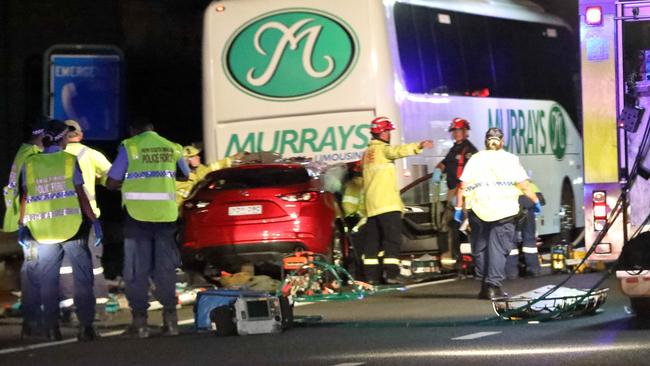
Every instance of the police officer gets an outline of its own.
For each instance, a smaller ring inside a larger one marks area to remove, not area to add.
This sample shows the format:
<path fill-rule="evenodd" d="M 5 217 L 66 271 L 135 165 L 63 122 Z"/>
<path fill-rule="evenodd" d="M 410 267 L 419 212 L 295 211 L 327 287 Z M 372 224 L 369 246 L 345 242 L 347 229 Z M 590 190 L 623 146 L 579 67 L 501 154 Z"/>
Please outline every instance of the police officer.
<path fill-rule="evenodd" d="M 100 184 L 105 184 L 111 164 L 102 153 L 81 143 L 84 135 L 81 127 L 75 120 L 65 120 L 65 124 L 70 130 L 68 134 L 68 142 L 65 151 L 77 157 L 77 161 L 81 169 L 84 180 L 84 189 L 96 217 L 99 218 L 101 213 L 96 201 L 95 190 L 95 185 L 98 180 Z M 108 302 L 108 289 L 101 260 L 103 253 L 103 246 L 89 245 L 93 265 L 94 283 L 94 295 L 99 309 Z M 71 260 L 68 255 L 64 255 L 63 262 L 60 269 L 61 307 L 64 314 L 70 313 L 74 303 L 73 294 L 74 285 L 73 281 Z M 94 231 L 90 230 L 88 243 L 95 243 Z"/>
<path fill-rule="evenodd" d="M 370 283 L 378 283 L 381 276 L 379 258 L 380 251 L 384 251 L 383 265 L 386 275 L 386 283 L 398 283 L 399 263 L 398 256 L 401 244 L 401 217 L 403 206 L 397 186 L 394 160 L 420 153 L 425 148 L 430 148 L 434 145 L 429 139 L 421 142 L 395 146 L 390 145 L 391 131 L 395 129 L 394 125 L 391 120 L 386 117 L 377 117 L 372 121 L 370 130 L 372 138 L 364 155 L 362 164 L 366 211 L 368 218 L 366 225 L 366 240 L 363 260 L 365 279 Z"/>
<path fill-rule="evenodd" d="M 516 231 L 521 233 L 521 244 L 524 260 L 526 267 L 526 275 L 534 277 L 540 275 L 540 268 L 536 236 L 535 204 L 532 200 L 522 193 L 519 197 L 519 203 L 523 216 L 518 219 Z M 520 252 L 518 246 L 510 251 L 506 264 L 506 274 L 508 279 L 514 279 L 519 277 L 519 260 Z M 538 198 L 541 205 L 544 205 L 543 196 L 536 185 L 531 181 L 529 181 L 530 188 Z"/>
<path fill-rule="evenodd" d="M 468 132 L 471 126 L 467 120 L 460 118 L 454 118 L 451 122 L 448 130 L 451 134 L 454 141 L 454 144 L 443 160 L 436 165 L 432 178 L 434 183 L 439 183 L 443 172 L 446 174 L 446 183 L 448 188 L 446 214 L 447 213 L 445 222 L 448 226 L 449 232 L 449 244 L 452 258 L 457 259 L 460 254 L 460 245 L 462 233 L 458 231 L 459 226 L 453 218 L 455 199 L 457 186 L 465 166 L 473 154 L 478 152 L 477 148 L 468 140 Z"/>
<path fill-rule="evenodd" d="M 178 180 L 176 183 L 176 203 L 179 206 L 188 198 L 194 186 L 203 179 L 210 173 L 214 171 L 232 166 L 233 162 L 243 159 L 242 158 L 247 152 L 241 152 L 234 155 L 207 165 L 202 164 L 201 161 L 200 155 L 201 150 L 191 145 L 183 147 L 183 156 L 190 168 L 190 172 L 189 177 L 185 180 Z"/>
<path fill-rule="evenodd" d="M 501 289 L 505 274 L 506 258 L 515 245 L 515 217 L 519 211 L 518 197 L 521 191 L 534 202 L 534 209 L 537 213 L 541 212 L 541 206 L 537 197 L 530 188 L 527 175 L 516 156 L 503 150 L 503 132 L 497 128 L 490 128 L 486 134 L 485 141 L 486 149 L 474 155 L 467 164 L 460 180 L 454 217 L 457 222 L 461 222 L 463 214 L 463 203 L 466 203 L 471 231 L 472 252 L 474 257 L 476 276 L 482 280 L 482 287 L 478 297 L 482 299 L 490 299 L 508 295 Z"/>
<path fill-rule="evenodd" d="M 22 169 L 25 160 L 29 157 L 42 151 L 42 140 L 45 129 L 50 120 L 45 117 L 39 116 L 30 127 L 30 135 L 27 142 L 22 143 L 17 152 L 11 167 L 10 174 L 8 181 L 8 185 L 3 188 L 3 192 L 6 209 L 3 224 L 3 232 L 14 232 L 18 230 L 18 224 L 20 204 L 19 199 L 19 191 L 17 183 L 18 179 L 18 175 Z"/>
<path fill-rule="evenodd" d="M 21 174 L 21 208 L 19 234 L 19 242 L 30 254 L 28 260 L 35 261 L 35 265 L 27 267 L 26 280 L 22 285 L 23 296 L 22 303 L 25 319 L 23 330 L 23 336 L 35 335 L 39 326 L 37 317 L 42 308 L 42 323 L 47 337 L 51 340 L 61 340 L 61 335 L 58 324 L 59 306 L 59 271 L 64 252 L 69 256 L 74 270 L 74 298 L 80 323 L 78 336 L 79 340 L 87 341 L 95 339 L 96 335 L 93 325 L 95 313 L 95 301 L 92 288 L 93 284 L 92 265 L 87 243 L 88 233 L 91 223 L 97 240 L 92 245 L 100 245 L 103 235 L 83 188 L 83 177 L 75 156 L 64 151 L 67 140 L 68 127 L 61 121 L 51 120 L 43 138 L 44 150 L 42 154 L 36 154 L 26 159 Z M 83 220 L 82 211 L 87 220 Z"/>
<path fill-rule="evenodd" d="M 27 141 L 20 146 L 16 154 L 11 168 L 7 186 L 3 188 L 4 199 L 6 208 L 3 223 L 3 232 L 16 232 L 19 228 L 18 224 L 20 216 L 20 199 L 18 181 L 18 177 L 27 158 L 42 151 L 42 139 L 49 120 L 45 117 L 40 116 L 30 125 L 30 134 Z M 23 329 L 22 335 L 28 337 L 41 328 L 42 323 L 40 307 L 25 308 L 23 305 L 22 310 L 24 316 Z M 30 246 L 22 246 L 24 260 L 21 267 L 20 276 L 20 281 L 22 285 L 28 283 L 28 273 L 35 273 L 36 260 L 31 260 L 32 252 L 36 250 L 31 250 Z M 23 286 L 23 290 L 21 294 L 22 302 L 33 303 L 40 303 L 40 293 L 30 292 L 27 286 Z"/>
<path fill-rule="evenodd" d="M 121 187 L 123 202 L 127 212 L 124 225 L 124 235 L 125 241 L 123 275 L 126 293 L 132 313 L 132 324 L 124 335 L 140 338 L 150 337 L 147 322 L 149 279 L 153 280 L 155 287 L 154 294 L 163 306 L 163 319 L 162 334 L 166 336 L 174 336 L 179 334 L 176 310 L 175 282 L 176 278 L 175 270 L 181 263 L 175 240 L 176 226 L 178 211 L 175 201 L 175 177 L 178 168 L 186 178 L 189 174 L 189 169 L 182 155 L 182 147 L 158 135 L 153 129 L 153 125 L 146 119 L 135 119 L 131 124 L 132 137 L 123 141 L 119 148 L 117 156 L 108 174 L 107 189 L 117 190 Z"/>

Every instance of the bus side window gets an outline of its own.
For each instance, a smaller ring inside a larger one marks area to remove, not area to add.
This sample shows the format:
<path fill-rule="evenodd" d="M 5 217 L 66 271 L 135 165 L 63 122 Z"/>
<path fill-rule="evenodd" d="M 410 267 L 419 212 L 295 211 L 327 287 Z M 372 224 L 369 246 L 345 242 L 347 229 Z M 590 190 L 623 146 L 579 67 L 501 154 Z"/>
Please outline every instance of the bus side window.
<path fill-rule="evenodd" d="M 397 2 L 394 7 L 397 43 L 406 88 L 409 93 L 448 93 L 452 95 L 483 96 L 557 101 L 567 110 L 573 122 L 577 124 L 577 91 L 574 76 L 579 68 L 576 54 L 567 50 L 573 49 L 571 30 L 562 26 L 483 16 Z"/>

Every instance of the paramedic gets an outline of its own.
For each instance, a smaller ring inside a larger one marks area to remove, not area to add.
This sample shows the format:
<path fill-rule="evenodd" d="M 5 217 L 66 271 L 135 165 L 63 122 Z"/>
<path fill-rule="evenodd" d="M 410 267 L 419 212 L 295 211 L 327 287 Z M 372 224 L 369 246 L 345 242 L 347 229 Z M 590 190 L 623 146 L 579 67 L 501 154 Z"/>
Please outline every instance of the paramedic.
<path fill-rule="evenodd" d="M 541 206 L 537 197 L 530 188 L 527 175 L 516 156 L 503 150 L 503 132 L 497 128 L 491 128 L 486 132 L 485 143 L 486 149 L 474 155 L 467 165 L 460 178 L 461 182 L 457 194 L 457 205 L 455 209 L 454 217 L 457 222 L 462 222 L 464 202 L 467 210 L 471 231 L 471 242 L 475 265 L 476 276 L 483 281 L 478 297 L 482 300 L 508 296 L 501 288 L 505 275 L 506 259 L 515 244 L 515 226 L 514 219 L 519 211 L 518 197 L 521 191 L 534 202 L 534 212 L 541 213 Z"/>
<path fill-rule="evenodd" d="M 81 143 L 84 136 L 81 126 L 75 120 L 65 120 L 65 124 L 70 130 L 68 134 L 68 142 L 65 151 L 75 156 L 80 167 L 84 180 L 83 187 L 96 217 L 99 218 L 101 213 L 96 201 L 95 188 L 96 181 L 104 185 L 108 174 L 111 164 L 102 153 Z M 94 283 L 94 293 L 100 314 L 108 301 L 108 288 L 102 264 L 103 246 L 89 245 L 93 267 Z M 64 313 L 70 313 L 74 303 L 73 292 L 74 286 L 72 273 L 73 269 L 69 255 L 64 254 L 63 262 L 60 271 L 60 281 L 61 301 L 60 305 Z M 88 242 L 92 244 L 95 240 L 93 229 L 89 235 Z"/>

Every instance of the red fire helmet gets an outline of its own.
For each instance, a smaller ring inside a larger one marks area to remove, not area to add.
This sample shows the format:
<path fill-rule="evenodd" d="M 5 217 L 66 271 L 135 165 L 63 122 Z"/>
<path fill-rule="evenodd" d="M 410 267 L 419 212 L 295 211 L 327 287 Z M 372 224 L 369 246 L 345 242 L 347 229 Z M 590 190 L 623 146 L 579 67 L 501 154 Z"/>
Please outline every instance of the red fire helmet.
<path fill-rule="evenodd" d="M 395 130 L 395 127 L 393 123 L 389 118 L 385 117 L 378 117 L 374 119 L 373 119 L 371 123 L 371 127 L 370 130 L 372 134 L 378 134 L 382 132 L 387 131 Z"/>
<path fill-rule="evenodd" d="M 464 119 L 460 118 L 454 118 L 451 122 L 448 131 L 450 132 L 454 130 L 455 129 L 463 129 L 470 130 L 470 125 L 468 121 Z"/>

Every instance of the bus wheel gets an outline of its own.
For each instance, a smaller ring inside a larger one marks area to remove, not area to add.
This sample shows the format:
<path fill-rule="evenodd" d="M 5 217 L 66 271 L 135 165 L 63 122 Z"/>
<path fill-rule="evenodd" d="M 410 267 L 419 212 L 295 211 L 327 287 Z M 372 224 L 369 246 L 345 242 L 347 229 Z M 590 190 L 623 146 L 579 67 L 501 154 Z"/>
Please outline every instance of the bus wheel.
<path fill-rule="evenodd" d="M 644 297 L 631 297 L 630 300 L 631 307 L 637 317 L 648 318 L 650 317 L 650 298 Z"/>
<path fill-rule="evenodd" d="M 557 213 L 560 217 L 560 225 L 558 233 L 547 236 L 544 241 L 549 248 L 564 241 L 570 244 L 573 240 L 573 234 L 575 230 L 575 206 L 574 195 L 568 179 L 565 179 L 562 188 L 561 198 L 559 210 Z"/>
<path fill-rule="evenodd" d="M 573 191 L 569 182 L 567 179 L 564 180 L 562 191 L 560 211 L 560 228 L 559 239 L 560 241 L 565 240 L 569 243 L 573 241 L 576 226 L 575 223 L 575 203 Z"/>

